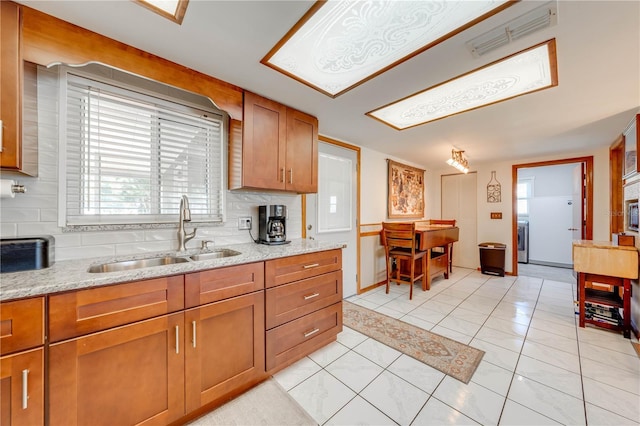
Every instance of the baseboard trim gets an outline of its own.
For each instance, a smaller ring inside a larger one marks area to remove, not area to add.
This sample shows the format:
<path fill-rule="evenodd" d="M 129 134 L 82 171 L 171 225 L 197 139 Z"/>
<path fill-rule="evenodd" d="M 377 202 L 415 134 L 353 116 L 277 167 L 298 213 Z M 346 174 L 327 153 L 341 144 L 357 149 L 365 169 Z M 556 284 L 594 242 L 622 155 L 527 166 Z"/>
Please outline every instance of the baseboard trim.
<path fill-rule="evenodd" d="M 533 260 L 529 260 L 528 264 L 543 266 L 556 267 L 560 268 L 573 269 L 573 264 L 569 264 L 550 262 Z"/>

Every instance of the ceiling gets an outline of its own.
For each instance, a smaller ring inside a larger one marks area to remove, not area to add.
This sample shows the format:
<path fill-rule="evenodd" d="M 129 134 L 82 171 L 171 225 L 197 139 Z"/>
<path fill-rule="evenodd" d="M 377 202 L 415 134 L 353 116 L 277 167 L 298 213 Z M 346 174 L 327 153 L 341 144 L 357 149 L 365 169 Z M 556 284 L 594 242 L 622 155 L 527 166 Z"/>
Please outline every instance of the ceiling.
<path fill-rule="evenodd" d="M 453 148 L 464 150 L 472 171 L 477 164 L 499 161 L 519 161 L 542 156 L 558 157 L 609 145 L 624 129 L 640 106 L 640 1 L 598 1 L 559 0 L 557 24 L 497 49 L 479 58 L 474 58 L 464 44 L 472 38 L 547 2 L 525 1 L 518 3 L 334 99 L 304 85 L 264 65 L 259 62 L 312 5 L 314 1 L 220 1 L 190 0 L 182 25 L 178 25 L 130 1 L 18 1 L 28 6 L 241 87 L 318 117 L 320 134 L 381 152 L 432 169 L 441 169 Z M 556 38 L 557 45 L 559 86 L 398 132 L 364 114 L 369 111 L 552 38 Z"/>

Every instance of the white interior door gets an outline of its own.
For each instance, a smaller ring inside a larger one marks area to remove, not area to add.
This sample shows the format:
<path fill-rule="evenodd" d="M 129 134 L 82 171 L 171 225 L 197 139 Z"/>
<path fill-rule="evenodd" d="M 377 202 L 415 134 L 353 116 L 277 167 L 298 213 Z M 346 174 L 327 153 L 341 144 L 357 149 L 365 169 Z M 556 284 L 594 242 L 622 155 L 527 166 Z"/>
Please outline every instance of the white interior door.
<path fill-rule="evenodd" d="M 477 245 L 477 177 L 474 173 L 441 176 L 441 219 L 455 219 L 459 230 L 459 241 L 454 244 L 452 264 L 456 266 L 475 269 L 479 264 L 479 251 Z"/>
<path fill-rule="evenodd" d="M 343 270 L 343 297 L 347 297 L 357 294 L 357 197 L 357 152 L 352 150 L 328 143 L 320 142 L 319 147 L 318 174 L 318 194 L 306 194 L 306 228 L 307 238 L 344 244 L 342 264 Z"/>

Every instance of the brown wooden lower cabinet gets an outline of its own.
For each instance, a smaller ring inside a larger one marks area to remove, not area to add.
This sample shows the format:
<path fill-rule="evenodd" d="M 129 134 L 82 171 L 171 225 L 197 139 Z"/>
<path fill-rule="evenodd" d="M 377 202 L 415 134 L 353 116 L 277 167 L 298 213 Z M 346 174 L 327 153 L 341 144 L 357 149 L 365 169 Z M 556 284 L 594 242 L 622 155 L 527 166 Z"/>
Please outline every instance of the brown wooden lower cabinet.
<path fill-rule="evenodd" d="M 21 352 L 0 358 L 0 425 L 7 426 L 31 426 L 44 424 L 44 351 L 42 347 L 34 350 Z"/>
<path fill-rule="evenodd" d="M 51 345 L 49 355 L 49 425 L 81 425 L 104 426 L 142 424 L 147 425 L 166 424 L 184 415 L 184 333 L 184 313 L 177 313 L 143 321 Z"/>
<path fill-rule="evenodd" d="M 237 389 L 262 378 L 266 378 L 265 369 L 264 338 L 264 290 L 191 309 L 185 312 L 185 321 L 188 332 L 186 339 L 186 409 L 187 413 L 213 402 Z"/>
<path fill-rule="evenodd" d="M 205 405 L 219 400 L 245 385 L 256 382 L 266 377 L 264 356 L 264 292 L 260 291 L 208 304 L 182 312 L 139 322 L 50 345 L 50 425 L 57 425 L 166 425 Z"/>
<path fill-rule="evenodd" d="M 267 370 L 274 371 L 278 368 L 287 365 L 291 362 L 311 353 L 331 340 L 335 340 L 336 336 L 342 329 L 342 301 L 277 327 L 266 332 L 266 350 Z"/>

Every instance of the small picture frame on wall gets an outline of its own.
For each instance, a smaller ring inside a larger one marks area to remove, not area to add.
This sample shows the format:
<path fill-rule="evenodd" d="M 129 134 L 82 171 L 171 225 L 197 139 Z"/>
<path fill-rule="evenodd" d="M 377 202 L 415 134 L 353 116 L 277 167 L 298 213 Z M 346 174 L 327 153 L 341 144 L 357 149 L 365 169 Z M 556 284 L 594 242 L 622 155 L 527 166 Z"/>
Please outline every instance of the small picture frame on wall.
<path fill-rule="evenodd" d="M 640 114 L 636 114 L 634 118 L 627 127 L 623 133 L 625 150 L 624 155 L 624 160 L 623 177 L 628 177 L 640 171 L 638 165 L 637 155 L 639 150 L 638 146 L 640 143 Z"/>

